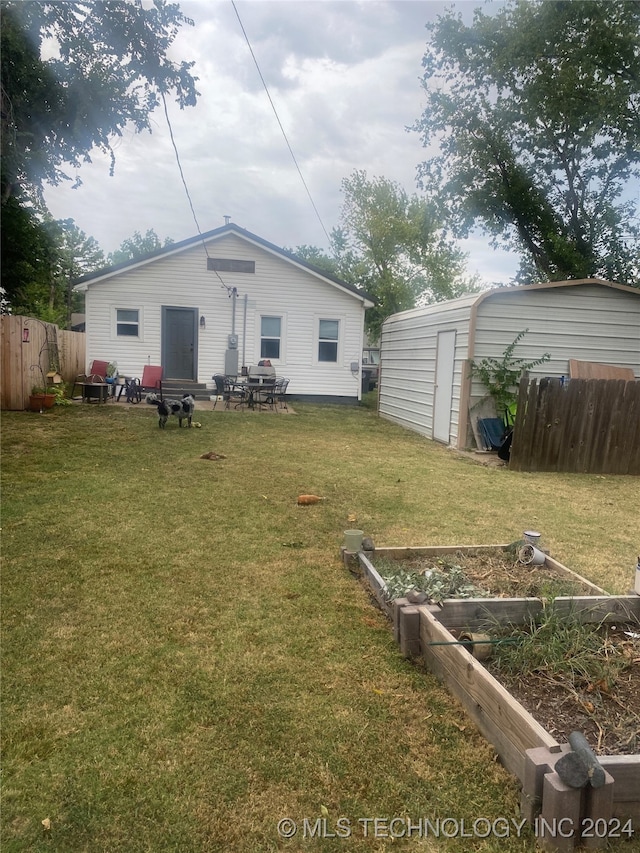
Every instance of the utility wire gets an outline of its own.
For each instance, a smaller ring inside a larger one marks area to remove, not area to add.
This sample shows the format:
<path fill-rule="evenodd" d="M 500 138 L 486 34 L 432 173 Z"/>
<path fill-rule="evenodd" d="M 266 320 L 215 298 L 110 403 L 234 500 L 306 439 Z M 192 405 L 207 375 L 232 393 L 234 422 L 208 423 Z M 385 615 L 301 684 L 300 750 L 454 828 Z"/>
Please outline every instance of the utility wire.
<path fill-rule="evenodd" d="M 277 121 L 300 178 L 316 215 L 329 244 L 330 244 L 330 238 L 312 196 L 301 170 L 278 114 L 277 110 L 273 101 L 249 39 L 241 19 L 234 0 L 230 0 L 253 60 L 259 75 Z"/>
<path fill-rule="evenodd" d="M 160 93 L 162 98 L 165 116 L 180 175 L 189 204 L 195 224 L 208 260 L 210 259 L 206 243 L 200 227 L 182 167 L 178 150 L 175 140 L 166 102 L 164 91 L 160 88 Z M 226 289 L 231 297 L 233 288 L 230 288 L 224 281 L 217 270 L 213 270 L 220 281 L 223 288 Z"/>
<path fill-rule="evenodd" d="M 160 87 L 160 92 L 162 99 L 166 121 L 168 126 L 171 141 L 174 151 L 180 175 L 193 217 L 199 236 L 204 238 L 197 218 L 192 200 L 186 181 L 182 167 L 170 120 L 164 91 Z M 203 240 L 203 245 L 208 258 L 209 257 L 206 245 Z"/>

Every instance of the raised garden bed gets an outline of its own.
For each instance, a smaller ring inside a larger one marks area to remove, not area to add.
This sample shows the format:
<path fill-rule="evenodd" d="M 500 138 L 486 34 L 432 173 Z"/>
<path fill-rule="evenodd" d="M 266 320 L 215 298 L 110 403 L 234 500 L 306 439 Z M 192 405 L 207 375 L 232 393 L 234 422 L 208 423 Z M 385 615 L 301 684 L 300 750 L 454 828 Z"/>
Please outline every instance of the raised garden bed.
<path fill-rule="evenodd" d="M 491 657 L 484 663 L 487 645 L 500 642 L 505 632 L 518 625 L 535 624 L 551 600 L 559 617 L 591 624 L 612 644 L 617 641 L 633 656 L 631 667 L 640 667 L 640 659 L 635 661 L 635 640 L 623 633 L 640 631 L 640 595 L 612 596 L 547 555 L 543 566 L 518 566 L 508 545 L 425 548 L 378 548 L 373 552 L 343 555 L 346 564 L 363 577 L 380 607 L 390 616 L 401 651 L 406 657 L 421 658 L 426 666 L 444 682 L 492 745 L 504 764 L 522 783 L 522 815 L 533 823 L 538 819 L 547 827 L 567 815 L 576 827 L 586 827 L 585 821 L 598 819 L 607 828 L 611 821 L 632 821 L 637 831 L 640 827 L 640 754 L 616 746 L 607 752 L 611 733 L 601 737 L 597 726 L 586 725 L 596 718 L 589 706 L 617 702 L 596 684 L 576 714 L 570 715 L 565 700 L 575 698 L 561 679 L 558 688 L 564 694 L 561 701 L 548 690 L 536 696 L 534 680 L 520 685 L 491 672 Z M 554 769 L 558 759 L 572 749 L 566 742 L 571 731 L 583 731 L 590 739 L 607 774 L 607 784 L 599 790 L 571 788 L 564 784 Z M 462 598 L 433 598 L 427 589 L 427 600 L 420 604 L 420 590 L 408 586 L 407 593 L 389 601 L 387 581 L 393 587 L 392 563 L 401 575 L 429 572 L 452 565 L 464 571 Z M 616 724 L 629 743 L 629 750 L 636 750 L 637 742 L 631 714 L 638 705 L 637 668 L 630 671 L 629 685 L 623 682 L 619 704 L 624 718 Z M 543 846 L 555 850 L 571 850 L 582 842 L 592 848 L 604 845 L 608 837 L 581 838 L 579 830 L 565 836 L 542 837 Z M 548 723 L 548 711 L 563 709 L 561 721 Z M 476 598 L 474 586 L 482 592 Z"/>

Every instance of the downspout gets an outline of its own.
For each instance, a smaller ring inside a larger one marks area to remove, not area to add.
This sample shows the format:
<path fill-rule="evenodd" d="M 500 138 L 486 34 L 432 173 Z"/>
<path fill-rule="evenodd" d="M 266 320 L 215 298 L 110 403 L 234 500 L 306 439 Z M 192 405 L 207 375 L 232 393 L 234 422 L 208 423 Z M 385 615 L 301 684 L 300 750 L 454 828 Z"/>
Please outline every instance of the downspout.
<path fill-rule="evenodd" d="M 235 336 L 235 328 L 236 308 L 237 292 L 237 288 L 234 287 L 232 290 L 232 319 L 231 334 Z"/>
<path fill-rule="evenodd" d="M 247 323 L 248 301 L 248 295 L 249 294 L 245 293 L 243 303 L 244 301 L 243 310 L 243 323 L 242 346 L 242 369 L 246 368 L 246 333 Z"/>

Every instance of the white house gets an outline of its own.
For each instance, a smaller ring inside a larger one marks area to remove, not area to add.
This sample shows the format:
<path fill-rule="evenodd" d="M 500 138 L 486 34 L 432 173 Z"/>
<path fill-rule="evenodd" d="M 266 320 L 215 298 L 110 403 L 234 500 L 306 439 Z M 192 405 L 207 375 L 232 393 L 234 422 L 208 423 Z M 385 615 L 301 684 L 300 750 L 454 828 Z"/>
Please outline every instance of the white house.
<path fill-rule="evenodd" d="M 166 247 L 150 255 L 81 278 L 75 286 L 85 292 L 87 362 L 98 359 L 117 362 L 120 375 L 140 376 L 145 365 L 163 365 L 165 380 L 180 380 L 186 388 L 190 382 L 207 383 L 215 373 L 241 374 L 243 368 L 269 358 L 277 374 L 289 378 L 289 392 L 295 396 L 349 400 L 360 399 L 364 312 L 374 304 L 368 295 L 230 222 L 205 234 Z"/>
<path fill-rule="evenodd" d="M 514 352 L 514 357 L 532 361 L 549 352 L 551 360 L 530 371 L 531 376 L 570 377 L 570 359 L 608 364 L 632 369 L 636 378 L 640 378 L 640 289 L 593 279 L 500 288 L 467 295 L 452 300 L 398 313 L 388 318 L 382 326 L 379 389 L 379 415 L 429 437 L 461 449 L 473 445 L 472 420 L 478 413 L 477 405 L 486 394 L 486 389 L 471 376 L 470 361 L 491 357 L 500 358 L 519 332 L 528 330 Z"/>

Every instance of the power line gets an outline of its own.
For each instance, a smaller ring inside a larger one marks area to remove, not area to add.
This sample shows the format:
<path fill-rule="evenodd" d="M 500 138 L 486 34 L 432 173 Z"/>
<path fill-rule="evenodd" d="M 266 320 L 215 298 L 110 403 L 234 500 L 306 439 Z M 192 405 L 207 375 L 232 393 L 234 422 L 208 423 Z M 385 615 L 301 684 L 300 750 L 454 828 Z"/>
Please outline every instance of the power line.
<path fill-rule="evenodd" d="M 198 233 L 201 239 L 202 243 L 207 259 L 210 259 L 206 243 L 196 215 L 193 203 L 183 171 L 177 146 L 175 140 L 166 102 L 164 91 L 160 88 L 160 93 L 162 98 L 165 116 L 180 175 Z M 222 287 L 225 288 L 230 296 L 232 289 L 224 281 L 217 270 L 213 270 L 221 283 Z"/>
<path fill-rule="evenodd" d="M 183 186 L 188 200 L 191 211 L 199 236 L 204 238 L 197 218 L 192 200 L 186 181 L 182 167 L 170 120 L 164 91 L 160 87 L 160 92 L 162 99 L 166 121 L 168 126 L 170 137 Z M 203 244 L 208 257 L 209 257 L 206 245 L 203 240 Z"/>
<path fill-rule="evenodd" d="M 301 170 L 278 114 L 277 110 L 273 101 L 249 39 L 241 19 L 234 0 L 230 0 L 232 5 L 253 60 L 279 126 L 298 173 L 318 220 L 327 239 L 330 244 L 330 238 L 312 196 Z"/>

